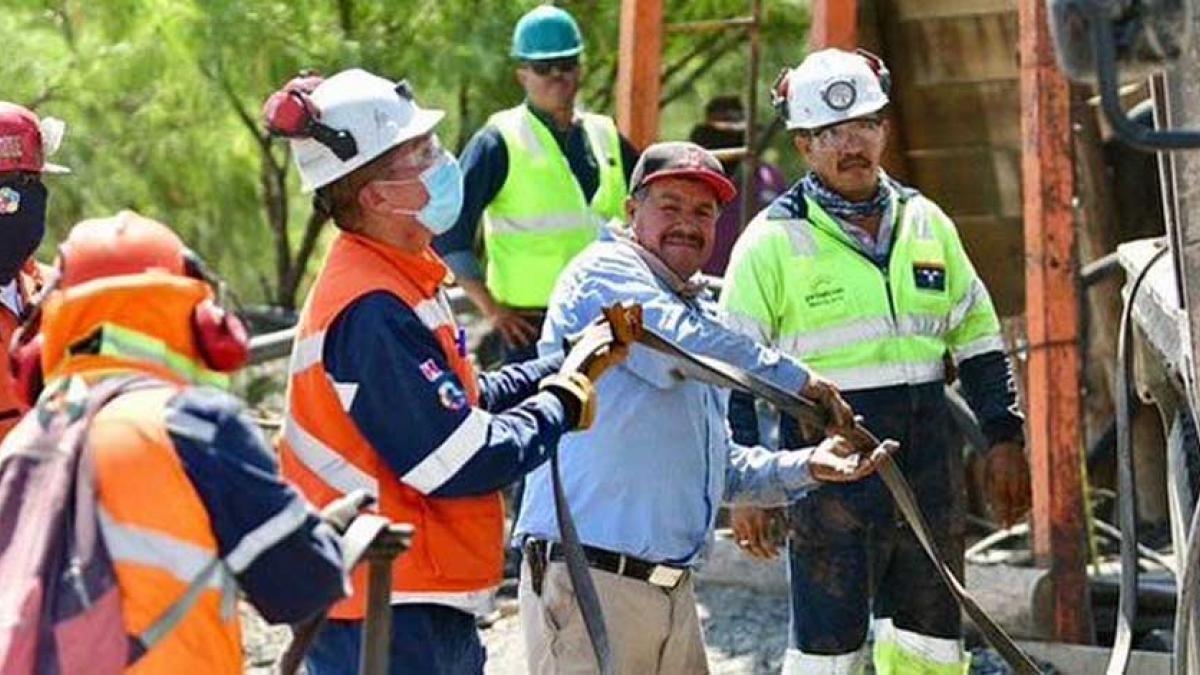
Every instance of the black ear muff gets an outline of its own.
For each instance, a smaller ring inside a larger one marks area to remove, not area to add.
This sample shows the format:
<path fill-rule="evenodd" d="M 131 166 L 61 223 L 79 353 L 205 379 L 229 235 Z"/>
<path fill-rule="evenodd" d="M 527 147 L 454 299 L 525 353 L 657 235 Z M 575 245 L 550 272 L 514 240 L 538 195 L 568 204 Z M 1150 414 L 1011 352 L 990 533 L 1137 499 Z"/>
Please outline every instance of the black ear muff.
<path fill-rule="evenodd" d="M 788 121 L 787 92 L 788 94 L 790 69 L 785 67 L 780 71 L 771 88 L 771 103 L 780 119 L 786 124 Z"/>
<path fill-rule="evenodd" d="M 207 367 L 218 372 L 229 373 L 239 370 L 249 361 L 249 334 L 244 324 L 235 314 L 224 309 L 212 299 L 206 299 L 197 305 L 193 313 L 192 323 L 194 340 L 198 350 Z"/>

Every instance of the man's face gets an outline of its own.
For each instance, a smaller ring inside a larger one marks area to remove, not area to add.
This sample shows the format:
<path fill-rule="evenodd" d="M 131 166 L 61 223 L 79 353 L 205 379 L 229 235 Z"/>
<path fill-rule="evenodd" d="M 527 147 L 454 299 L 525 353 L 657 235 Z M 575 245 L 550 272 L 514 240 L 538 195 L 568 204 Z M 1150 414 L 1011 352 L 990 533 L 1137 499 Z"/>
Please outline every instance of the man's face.
<path fill-rule="evenodd" d="M 720 213 L 720 205 L 713 189 L 700 180 L 678 177 L 668 177 L 650 183 L 642 200 L 632 197 L 626 201 L 627 216 L 632 224 L 635 238 L 642 246 L 665 262 L 677 274 L 686 280 L 698 271 L 711 255 L 715 241 L 716 222 Z"/>
<path fill-rule="evenodd" d="M 886 143 L 888 124 L 885 119 L 874 117 L 865 117 L 822 128 L 808 133 L 797 134 L 794 139 L 797 149 L 802 153 L 811 169 L 816 172 L 825 184 L 846 198 L 855 201 L 869 199 L 876 192 L 880 162 Z"/>
<path fill-rule="evenodd" d="M 420 178 L 421 173 L 434 164 L 441 156 L 441 147 L 436 136 L 431 133 L 410 140 L 398 146 L 385 155 L 377 169 L 376 175 L 362 187 L 359 193 L 359 202 L 368 219 L 398 235 L 413 239 L 432 239 L 432 234 L 416 219 L 415 214 L 428 203 L 430 196 Z"/>
<path fill-rule="evenodd" d="M 560 110 L 573 107 L 580 84 L 581 74 L 578 57 L 570 57 L 562 59 L 545 61 L 524 62 L 517 69 L 517 78 L 526 93 L 528 100 L 536 107 L 542 110 Z"/>

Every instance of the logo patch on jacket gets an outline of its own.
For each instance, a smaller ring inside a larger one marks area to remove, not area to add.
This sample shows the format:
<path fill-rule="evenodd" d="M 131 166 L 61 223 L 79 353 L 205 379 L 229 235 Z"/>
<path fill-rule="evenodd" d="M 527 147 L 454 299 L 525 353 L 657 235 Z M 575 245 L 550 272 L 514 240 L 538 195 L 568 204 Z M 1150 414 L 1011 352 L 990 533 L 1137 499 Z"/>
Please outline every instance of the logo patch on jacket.
<path fill-rule="evenodd" d="M 419 365 L 420 371 L 425 379 L 429 382 L 435 382 L 443 373 L 440 367 L 432 359 L 428 359 L 420 364 Z"/>
<path fill-rule="evenodd" d="M 441 403 L 447 409 L 456 411 L 464 408 L 469 404 L 465 393 L 456 383 L 451 380 L 447 380 L 439 386 L 437 394 Z"/>
<path fill-rule="evenodd" d="M 913 264 L 914 281 L 917 288 L 921 289 L 937 291 L 946 291 L 946 271 L 943 265 L 939 263 L 922 263 L 918 262 Z"/>

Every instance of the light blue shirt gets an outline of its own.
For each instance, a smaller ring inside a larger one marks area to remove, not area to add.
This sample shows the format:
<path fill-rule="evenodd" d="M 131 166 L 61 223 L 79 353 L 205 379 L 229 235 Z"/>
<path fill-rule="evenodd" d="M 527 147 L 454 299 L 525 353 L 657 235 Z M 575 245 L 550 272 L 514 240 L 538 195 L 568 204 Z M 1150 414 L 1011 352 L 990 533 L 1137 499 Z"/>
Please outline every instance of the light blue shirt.
<path fill-rule="evenodd" d="M 562 437 L 558 450 L 565 491 L 582 543 L 652 561 L 690 566 L 698 563 L 710 539 L 718 507 L 724 501 L 776 505 L 796 499 L 817 485 L 806 466 L 810 450 L 775 453 L 760 447 L 743 447 L 733 443 L 727 422 L 728 393 L 718 387 L 678 377 L 668 357 L 634 344 L 626 361 L 608 371 L 596 382 L 598 413 L 591 429 Z M 718 319 L 712 299 L 684 299 L 659 280 L 631 246 L 621 241 L 598 241 L 579 254 L 561 274 L 550 300 L 547 318 L 538 347 L 543 356 L 562 350 L 563 339 L 578 334 L 608 306 L 617 303 L 641 303 L 645 325 L 691 352 L 724 360 L 794 392 L 806 383 L 807 371 L 801 363 L 726 328 Z M 516 532 L 518 542 L 527 536 L 558 541 L 559 531 L 554 509 L 550 467 L 548 463 L 528 475 Z"/>

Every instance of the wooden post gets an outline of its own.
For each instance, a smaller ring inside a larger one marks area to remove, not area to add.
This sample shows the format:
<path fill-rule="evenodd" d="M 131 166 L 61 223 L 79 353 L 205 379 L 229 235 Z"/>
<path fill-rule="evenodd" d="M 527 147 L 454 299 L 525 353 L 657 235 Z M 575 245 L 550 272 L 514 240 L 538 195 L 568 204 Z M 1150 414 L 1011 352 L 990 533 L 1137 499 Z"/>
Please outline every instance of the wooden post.
<path fill-rule="evenodd" d="M 1021 111 L 1023 144 L 1022 165 L 1026 276 L 1026 308 L 1029 355 L 1027 370 L 1028 434 L 1033 480 L 1033 552 L 1040 565 L 1050 567 L 1053 589 L 1054 639 L 1086 644 L 1094 641 L 1086 574 L 1086 552 L 1081 477 L 1081 366 L 1079 354 L 1079 299 L 1077 289 L 1078 260 L 1075 243 L 1074 180 L 1069 85 L 1055 64 L 1044 2 L 1020 2 L 1019 6 Z"/>
<path fill-rule="evenodd" d="M 622 0 L 620 17 L 619 56 L 617 79 L 617 122 L 620 130 L 637 149 L 643 149 L 657 139 L 659 119 L 659 103 L 661 87 L 661 60 L 663 28 L 663 13 L 662 0 Z"/>
<path fill-rule="evenodd" d="M 852 50 L 858 46 L 858 0 L 812 0 L 811 7 L 810 49 L 815 50 L 833 48 Z"/>

